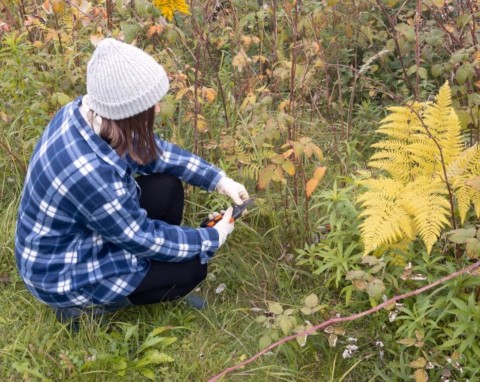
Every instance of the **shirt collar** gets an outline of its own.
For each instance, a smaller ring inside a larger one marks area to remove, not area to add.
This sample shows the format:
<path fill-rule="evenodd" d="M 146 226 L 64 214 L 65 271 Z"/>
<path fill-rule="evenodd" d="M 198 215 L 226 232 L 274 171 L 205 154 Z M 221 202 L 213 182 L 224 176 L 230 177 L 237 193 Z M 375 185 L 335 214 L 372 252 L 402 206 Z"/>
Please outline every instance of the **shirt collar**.
<path fill-rule="evenodd" d="M 74 125 L 88 144 L 98 157 L 113 167 L 114 167 L 121 177 L 123 177 L 127 170 L 127 162 L 116 153 L 101 137 L 97 135 L 87 122 L 80 111 L 80 107 L 83 97 L 79 97 L 74 100 L 72 107 L 74 115 L 73 122 Z"/>

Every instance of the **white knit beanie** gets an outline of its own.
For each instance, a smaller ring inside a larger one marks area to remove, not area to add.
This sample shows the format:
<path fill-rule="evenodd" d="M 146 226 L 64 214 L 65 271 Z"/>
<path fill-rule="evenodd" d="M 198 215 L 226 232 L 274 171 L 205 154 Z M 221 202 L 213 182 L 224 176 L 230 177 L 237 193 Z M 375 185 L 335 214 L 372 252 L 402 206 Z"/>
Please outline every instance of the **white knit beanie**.
<path fill-rule="evenodd" d="M 101 117 L 114 120 L 124 119 L 140 113 L 155 105 L 167 92 L 169 88 L 169 82 L 165 69 L 149 55 L 141 50 L 129 44 L 124 43 L 108 37 L 99 43 L 87 65 L 87 91 L 90 108 Z"/>

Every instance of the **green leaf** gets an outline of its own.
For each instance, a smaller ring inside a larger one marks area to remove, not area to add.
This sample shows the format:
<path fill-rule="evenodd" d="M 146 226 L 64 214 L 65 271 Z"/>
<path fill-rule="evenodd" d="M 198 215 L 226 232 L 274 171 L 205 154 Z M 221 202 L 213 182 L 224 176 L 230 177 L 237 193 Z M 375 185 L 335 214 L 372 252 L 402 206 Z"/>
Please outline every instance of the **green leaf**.
<path fill-rule="evenodd" d="M 145 350 L 146 349 L 159 345 L 167 346 L 175 342 L 178 339 L 175 337 L 148 337 L 138 350 L 137 353 L 138 354 Z"/>
<path fill-rule="evenodd" d="M 409 76 L 415 73 L 416 73 L 417 69 L 417 65 L 413 64 L 415 65 L 413 65 L 408 69 L 407 74 Z"/>
<path fill-rule="evenodd" d="M 471 79 L 474 75 L 474 70 L 471 64 L 464 64 L 463 65 L 459 67 L 456 73 L 455 78 L 457 82 L 461 85 L 463 85 L 467 80 Z"/>
<path fill-rule="evenodd" d="M 416 341 L 416 339 L 412 338 L 405 338 L 397 341 L 397 343 L 404 345 L 408 347 L 415 345 Z"/>
<path fill-rule="evenodd" d="M 272 313 L 278 315 L 282 314 L 283 312 L 283 307 L 277 302 L 269 302 L 268 305 L 268 310 Z"/>
<path fill-rule="evenodd" d="M 294 327 L 296 323 L 297 322 L 294 322 L 295 319 L 296 318 L 282 315 L 281 316 L 280 315 L 276 321 L 277 325 L 278 324 L 284 335 L 289 335 Z"/>
<path fill-rule="evenodd" d="M 272 338 L 268 335 L 264 335 L 260 338 L 259 343 L 259 348 L 262 349 L 266 348 L 268 346 L 272 343 Z"/>
<path fill-rule="evenodd" d="M 263 315 L 256 317 L 255 322 L 260 323 L 264 323 L 267 319 L 267 317 Z"/>
<path fill-rule="evenodd" d="M 177 106 L 175 101 L 175 97 L 172 95 L 167 95 L 161 100 L 160 107 L 160 115 L 165 118 L 168 119 L 172 118 L 175 114 L 176 108 Z"/>
<path fill-rule="evenodd" d="M 157 350 L 150 350 L 141 358 L 136 362 L 135 367 L 138 368 L 142 368 L 149 365 L 154 364 L 160 364 L 165 363 L 174 362 L 174 358 L 164 353 L 160 352 Z"/>
<path fill-rule="evenodd" d="M 444 71 L 444 69 L 443 65 L 439 64 L 433 64 L 431 68 L 431 72 L 433 77 L 436 78 L 442 75 Z"/>
<path fill-rule="evenodd" d="M 125 341 L 126 342 L 128 342 L 130 338 L 134 335 L 138 335 L 138 325 L 132 325 L 128 327 L 128 328 L 125 332 L 125 337 L 124 335 Z"/>
<path fill-rule="evenodd" d="M 71 102 L 72 100 L 73 99 L 69 96 L 61 92 L 57 92 L 52 94 L 51 99 L 52 104 L 57 104 L 57 103 L 61 106 L 63 106 Z"/>
<path fill-rule="evenodd" d="M 312 293 L 306 297 L 304 303 L 305 307 L 313 308 L 317 306 L 319 304 L 319 300 L 317 296 L 317 295 Z"/>
<path fill-rule="evenodd" d="M 379 279 L 374 279 L 368 284 L 367 291 L 368 295 L 373 298 L 378 300 L 379 299 L 380 299 L 385 292 L 385 287 L 383 282 Z"/>
<path fill-rule="evenodd" d="M 138 370 L 142 375 L 151 380 L 155 380 L 155 375 L 154 371 L 148 368 L 143 368 Z"/>
<path fill-rule="evenodd" d="M 403 23 L 399 23 L 395 28 L 397 31 L 404 35 L 406 40 L 410 42 L 411 42 L 415 41 L 416 37 L 415 30 L 413 26 Z"/>
<path fill-rule="evenodd" d="M 124 35 L 125 42 L 129 44 L 134 40 L 136 36 L 140 29 L 140 27 L 137 23 L 121 22 L 120 25 L 122 31 Z"/>
<path fill-rule="evenodd" d="M 146 13 L 146 4 L 145 0 L 135 0 L 135 12 L 140 16 L 144 16 Z"/>
<path fill-rule="evenodd" d="M 351 271 L 347 272 L 346 276 L 346 280 L 350 280 L 348 281 L 355 280 L 363 280 L 367 278 L 368 276 L 369 275 L 365 272 L 360 270 L 353 270 L 355 271 Z"/>
<path fill-rule="evenodd" d="M 428 74 L 426 69 L 422 67 L 420 67 L 417 72 L 419 77 L 422 79 L 426 80 L 428 78 Z"/>
<path fill-rule="evenodd" d="M 447 239 L 454 243 L 459 244 L 463 244 L 467 242 L 467 240 L 474 237 L 476 233 L 476 229 L 474 228 L 470 228 L 466 229 L 459 229 L 448 232 L 446 234 Z"/>

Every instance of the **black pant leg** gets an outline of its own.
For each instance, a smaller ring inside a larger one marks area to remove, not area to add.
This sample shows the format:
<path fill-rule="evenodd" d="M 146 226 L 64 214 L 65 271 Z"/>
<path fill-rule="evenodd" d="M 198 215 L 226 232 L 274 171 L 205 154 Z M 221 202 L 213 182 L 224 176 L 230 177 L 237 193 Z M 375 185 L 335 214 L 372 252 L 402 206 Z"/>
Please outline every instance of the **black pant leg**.
<path fill-rule="evenodd" d="M 207 264 L 201 264 L 198 257 L 187 262 L 175 263 L 167 262 L 151 261 L 151 266 L 145 278 L 132 294 L 127 298 L 135 305 L 140 305 L 172 300 L 186 295 L 205 279 L 207 274 Z"/>
<path fill-rule="evenodd" d="M 200 264 L 199 257 L 186 262 L 163 262 L 152 260 L 149 271 L 142 282 L 128 298 L 134 305 L 140 305 L 172 300 L 186 295 L 194 289 L 198 284 L 204 280 L 207 274 L 207 264 Z M 141 190 L 139 205 L 146 210 L 149 218 L 166 222 L 175 225 L 180 225 L 183 216 L 184 200 L 184 191 L 182 182 L 175 177 L 165 174 L 155 174 L 146 176 L 139 176 L 136 180 Z"/>
<path fill-rule="evenodd" d="M 159 220 L 175 225 L 180 225 L 183 216 L 184 200 L 184 190 L 182 182 L 179 179 L 167 174 L 154 174 L 146 176 L 140 176 L 135 179 L 141 190 L 139 201 L 141 207 L 147 211 L 147 216 L 152 219 Z"/>

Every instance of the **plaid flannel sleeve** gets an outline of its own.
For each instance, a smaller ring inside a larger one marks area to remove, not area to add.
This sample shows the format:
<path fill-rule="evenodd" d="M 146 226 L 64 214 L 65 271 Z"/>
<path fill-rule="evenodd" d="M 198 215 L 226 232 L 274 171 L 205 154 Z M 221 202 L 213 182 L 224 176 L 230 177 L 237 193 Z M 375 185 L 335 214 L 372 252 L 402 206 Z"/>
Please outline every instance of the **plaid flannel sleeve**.
<path fill-rule="evenodd" d="M 214 228 L 194 228 L 171 225 L 164 222 L 147 218 L 145 210 L 139 209 L 132 196 L 128 194 L 109 200 L 96 208 L 87 218 L 87 225 L 105 239 L 126 251 L 137 256 L 143 256 L 160 261 L 173 262 L 187 261 L 198 255 L 201 263 L 205 263 L 212 257 L 219 246 L 218 234 Z"/>
<path fill-rule="evenodd" d="M 176 177 L 187 183 L 210 191 L 214 190 L 218 182 L 225 174 L 222 170 L 209 163 L 203 159 L 169 142 L 160 139 L 156 136 L 156 141 L 161 153 L 159 159 L 147 165 L 138 167 L 135 172 L 146 175 L 154 173 L 166 173 Z"/>

